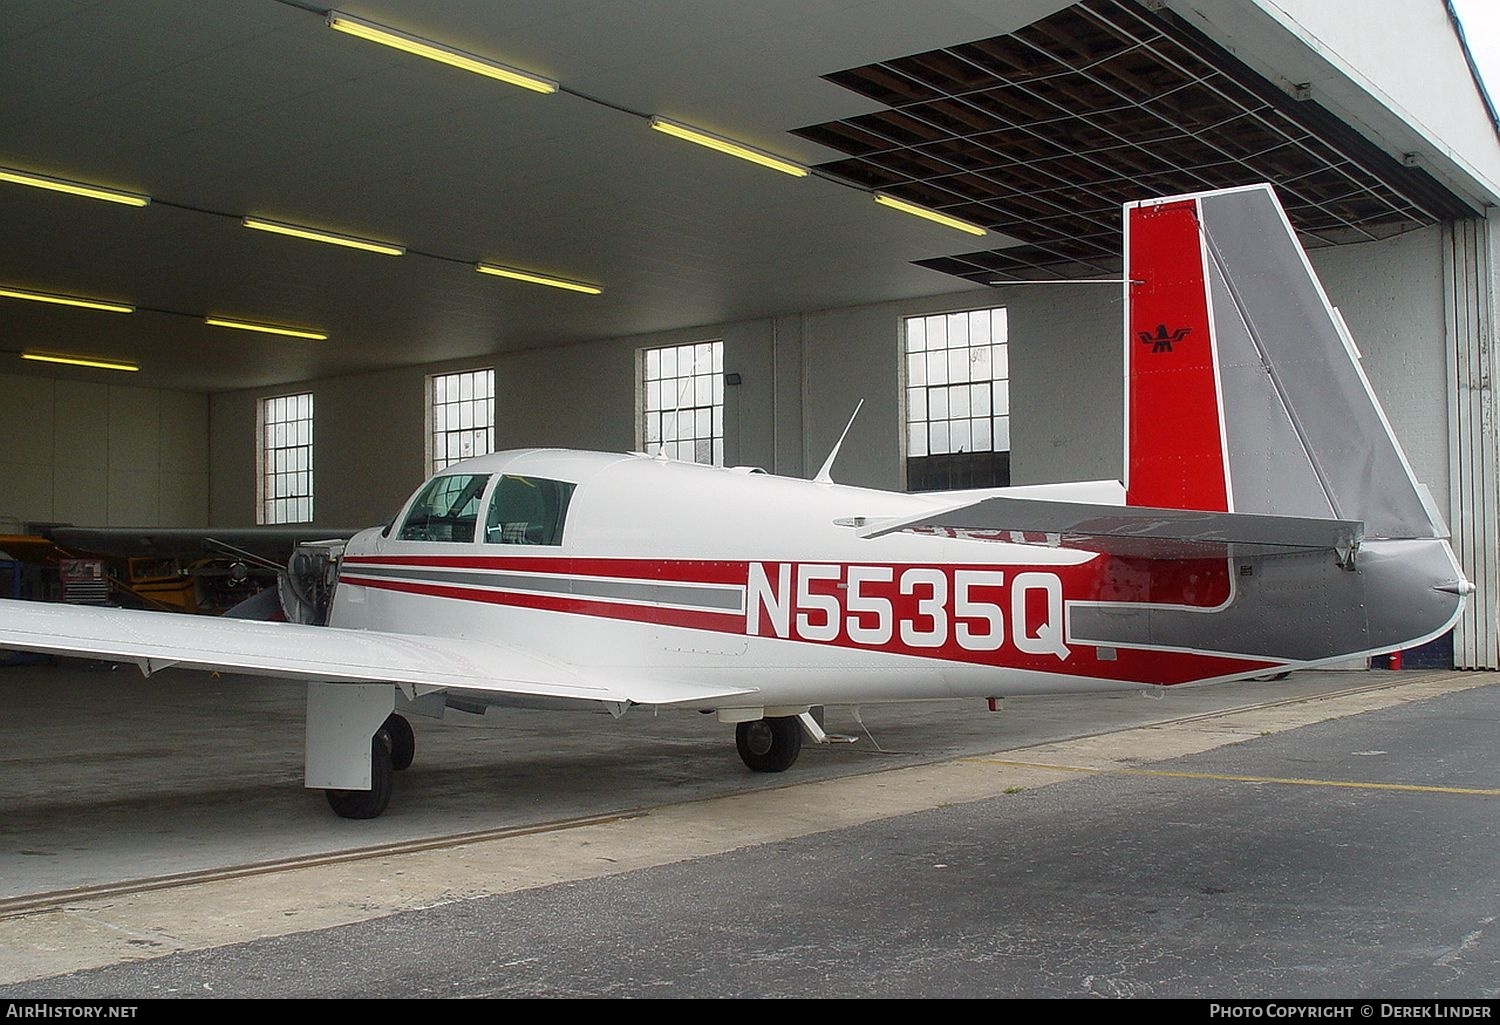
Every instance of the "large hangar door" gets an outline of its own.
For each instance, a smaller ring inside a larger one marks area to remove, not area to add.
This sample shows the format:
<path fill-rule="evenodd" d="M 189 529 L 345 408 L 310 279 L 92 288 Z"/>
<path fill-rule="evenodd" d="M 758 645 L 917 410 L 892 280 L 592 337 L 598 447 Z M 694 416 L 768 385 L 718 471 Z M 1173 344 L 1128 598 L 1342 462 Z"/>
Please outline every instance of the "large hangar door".
<path fill-rule="evenodd" d="M 1454 632 L 1454 665 L 1464 669 L 1500 669 L 1500 622 L 1497 618 L 1497 599 L 1500 595 L 1500 447 L 1497 443 L 1496 399 L 1494 390 L 1495 354 L 1493 234 L 1489 220 L 1474 217 L 1444 223 L 1445 321 L 1449 367 L 1450 517 L 1454 548 L 1466 576 L 1476 587 Z"/>

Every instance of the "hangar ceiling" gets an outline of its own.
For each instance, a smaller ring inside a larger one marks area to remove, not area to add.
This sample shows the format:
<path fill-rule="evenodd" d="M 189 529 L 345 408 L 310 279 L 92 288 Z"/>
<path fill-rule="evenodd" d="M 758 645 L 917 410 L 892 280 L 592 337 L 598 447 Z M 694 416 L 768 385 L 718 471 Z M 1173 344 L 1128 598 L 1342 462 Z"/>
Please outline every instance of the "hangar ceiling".
<path fill-rule="evenodd" d="M 1259 86 L 1218 67 L 1186 26 L 1128 0 L 1091 0 L 1082 12 L 1056 0 L 836 0 L 577 0 L 351 0 L 339 9 L 560 81 L 560 92 L 541 96 L 328 30 L 323 5 L 295 0 L 137 0 L 5 0 L 0 18 L 0 165 L 147 194 L 153 203 L 138 209 L 0 183 L 0 286 L 129 302 L 137 312 L 123 316 L 0 298 L 0 351 L 34 349 L 132 359 L 142 367 L 131 383 L 202 391 L 246 387 L 956 290 L 1004 271 L 1054 277 L 1069 260 L 1092 272 L 1106 266 L 1113 204 L 1180 179 L 1151 173 L 1163 150 L 1148 137 L 1110 145 L 1172 110 L 1197 147 L 1174 168 L 1208 184 L 1282 174 L 1305 183 L 1305 210 L 1332 217 L 1327 227 L 1379 234 L 1438 216 L 1442 204 L 1330 137 L 1340 125 L 1298 121 Z M 680 120 L 814 166 L 809 178 L 791 178 L 649 131 L 651 114 Z M 954 206 L 992 228 L 975 265 L 969 237 L 874 205 L 868 187 L 873 182 L 933 207 Z M 401 244 L 407 254 L 391 258 L 245 230 L 246 214 Z M 479 260 L 600 284 L 603 295 L 582 295 L 475 274 Z M 1264 120 L 1323 162 L 1303 167 L 1222 119 Z M 320 329 L 327 341 L 276 338 L 205 326 L 205 315 Z M 937 134 L 853 145 L 844 128 L 910 122 L 933 120 Z M 1232 109 L 1201 126 L 1184 117 L 1215 89 Z M 1318 175 L 1358 166 L 1360 194 Z M 1100 27 L 1100 17 L 1129 21 L 1126 36 Z M 1011 106 L 976 101 L 975 91 L 1008 95 Z M 32 366 L 1 354 L 0 373 Z"/>
<path fill-rule="evenodd" d="M 1272 181 L 1294 225 L 1311 245 L 1371 240 L 1475 212 L 1429 175 L 1381 151 L 1307 95 L 1300 99 L 1262 77 L 1166 9 L 1152 13 L 1130 0 L 1087 0 L 1007 35 L 842 71 L 828 78 L 887 106 L 881 111 L 797 130 L 797 135 L 850 153 L 850 158 L 822 165 L 827 172 L 1002 231 L 1026 244 L 917 261 L 984 285 L 996 280 L 1082 277 L 1120 270 L 1120 206 L 1129 199 Z"/>

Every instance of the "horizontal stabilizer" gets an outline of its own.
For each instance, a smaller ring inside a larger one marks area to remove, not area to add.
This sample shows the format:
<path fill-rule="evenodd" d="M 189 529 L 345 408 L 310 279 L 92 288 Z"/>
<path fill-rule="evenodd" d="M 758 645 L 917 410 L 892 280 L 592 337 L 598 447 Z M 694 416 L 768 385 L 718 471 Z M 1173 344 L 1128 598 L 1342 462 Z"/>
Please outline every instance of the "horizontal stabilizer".
<path fill-rule="evenodd" d="M 1134 558 L 1199 558 L 1211 556 L 1262 556 L 1312 550 L 1327 550 L 1345 554 L 1358 546 L 1363 536 L 1363 523 L 1346 520 L 1156 508 L 1106 506 L 1000 497 L 993 497 L 894 522 L 884 521 L 862 532 L 863 537 L 876 537 L 899 531 L 938 532 L 980 540 L 1065 546 Z"/>
<path fill-rule="evenodd" d="M 0 648 L 133 663 L 148 674 L 169 665 L 205 670 L 221 670 L 312 682 L 341 683 L 383 682 L 414 687 L 418 691 L 557 698 L 591 702 L 642 704 L 700 703 L 748 693 L 739 688 L 709 687 L 656 680 L 619 679 L 596 669 L 566 664 L 499 642 L 312 626 L 0 599 Z"/>

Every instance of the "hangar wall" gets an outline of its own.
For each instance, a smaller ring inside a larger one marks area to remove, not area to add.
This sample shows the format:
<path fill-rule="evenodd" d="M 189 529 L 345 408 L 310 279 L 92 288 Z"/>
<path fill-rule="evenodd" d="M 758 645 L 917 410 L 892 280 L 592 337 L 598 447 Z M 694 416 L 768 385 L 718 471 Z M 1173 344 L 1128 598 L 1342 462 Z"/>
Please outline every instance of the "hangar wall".
<path fill-rule="evenodd" d="M 1120 293 L 1115 285 L 1004 287 L 519 352 L 455 363 L 320 380 L 303 385 L 214 395 L 210 399 L 212 473 L 210 519 L 217 525 L 254 523 L 256 402 L 260 397 L 310 388 L 315 394 L 316 523 L 328 527 L 356 526 L 386 520 L 420 482 L 423 473 L 424 377 L 430 373 L 494 363 L 497 395 L 496 438 L 500 448 L 548 445 L 625 450 L 635 447 L 635 351 L 644 346 L 724 338 L 726 370 L 741 373 L 743 384 L 726 389 L 727 460 L 796 475 L 816 470 L 861 397 L 867 401 L 836 468 L 837 480 L 888 489 L 902 487 L 898 365 L 900 317 L 986 305 L 1008 306 L 1012 347 L 1013 479 L 1018 483 L 1119 477 L 1121 456 Z M 1366 369 L 1421 478 L 1444 510 L 1449 490 L 1441 229 L 1430 228 L 1381 242 L 1315 251 L 1313 260 L 1364 352 Z"/>
<path fill-rule="evenodd" d="M 200 394 L 32 376 L 0 374 L 0 532 L 19 530 L 23 522 L 69 522 L 82 525 L 198 527 L 207 525 L 209 482 L 208 397 Z"/>

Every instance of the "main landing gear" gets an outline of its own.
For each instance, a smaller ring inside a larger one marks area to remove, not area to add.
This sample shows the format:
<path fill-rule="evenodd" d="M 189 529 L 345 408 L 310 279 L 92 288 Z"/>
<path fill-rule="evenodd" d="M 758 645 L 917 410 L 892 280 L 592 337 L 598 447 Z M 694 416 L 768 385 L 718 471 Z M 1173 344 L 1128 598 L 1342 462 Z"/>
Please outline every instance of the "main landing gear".
<path fill-rule="evenodd" d="M 802 727 L 797 716 L 765 718 L 736 724 L 736 744 L 740 756 L 748 768 L 757 772 L 781 772 L 791 767 L 797 759 L 802 747 Z"/>
<path fill-rule="evenodd" d="M 367 790 L 343 790 L 329 789 L 325 791 L 330 807 L 339 816 L 352 819 L 369 819 L 377 817 L 387 808 L 393 789 L 393 773 L 408 768 L 414 759 L 415 742 L 414 733 L 409 722 L 399 714 L 392 713 L 371 738 L 371 788 Z"/>

